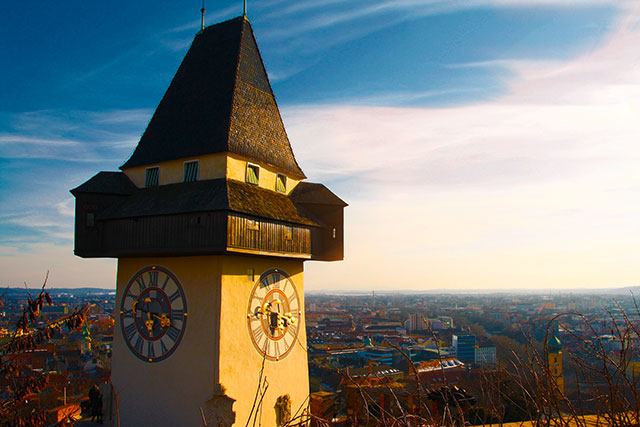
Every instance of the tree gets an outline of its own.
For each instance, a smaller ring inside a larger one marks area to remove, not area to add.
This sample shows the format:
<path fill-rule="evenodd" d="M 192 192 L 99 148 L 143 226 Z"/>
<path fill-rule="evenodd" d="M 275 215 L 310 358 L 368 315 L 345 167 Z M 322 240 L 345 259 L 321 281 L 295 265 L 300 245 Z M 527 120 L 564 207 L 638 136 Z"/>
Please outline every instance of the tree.
<path fill-rule="evenodd" d="M 15 326 L 15 331 L 10 340 L 0 345 L 0 378 L 8 384 L 7 393 L 0 403 L 0 426 L 42 426 L 46 421 L 46 411 L 30 398 L 41 392 L 47 387 L 48 379 L 46 375 L 22 369 L 12 356 L 34 350 L 37 345 L 61 332 L 63 328 L 73 330 L 82 326 L 85 321 L 88 305 L 78 307 L 70 314 L 49 322 L 37 326 L 36 323 L 41 317 L 42 310 L 45 304 L 52 306 L 53 302 L 49 294 L 45 289 L 48 277 L 48 271 L 40 291 L 36 296 L 32 296 L 25 284 L 28 296 L 27 303 Z M 4 305 L 3 301 L 6 291 L 0 298 L 0 307 Z"/>

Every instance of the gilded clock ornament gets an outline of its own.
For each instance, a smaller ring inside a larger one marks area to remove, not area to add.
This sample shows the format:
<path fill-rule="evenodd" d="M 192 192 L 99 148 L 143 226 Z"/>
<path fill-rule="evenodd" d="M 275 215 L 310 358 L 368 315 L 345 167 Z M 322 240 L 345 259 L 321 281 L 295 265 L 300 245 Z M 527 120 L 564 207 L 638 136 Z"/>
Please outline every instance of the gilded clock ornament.
<path fill-rule="evenodd" d="M 123 292 L 120 307 L 120 322 L 122 334 L 125 342 L 132 353 L 140 359 L 146 362 L 158 362 L 167 358 L 176 350 L 180 343 L 185 331 L 188 316 L 186 297 L 181 285 L 175 275 L 165 268 L 158 266 L 149 266 L 139 271 L 130 279 Z"/>
<path fill-rule="evenodd" d="M 277 361 L 287 356 L 291 351 L 298 337 L 302 314 L 300 302 L 296 287 L 292 279 L 283 270 L 273 269 L 262 274 L 254 286 L 249 297 L 247 312 L 247 325 L 249 334 L 253 344 L 257 351 L 268 360 Z"/>

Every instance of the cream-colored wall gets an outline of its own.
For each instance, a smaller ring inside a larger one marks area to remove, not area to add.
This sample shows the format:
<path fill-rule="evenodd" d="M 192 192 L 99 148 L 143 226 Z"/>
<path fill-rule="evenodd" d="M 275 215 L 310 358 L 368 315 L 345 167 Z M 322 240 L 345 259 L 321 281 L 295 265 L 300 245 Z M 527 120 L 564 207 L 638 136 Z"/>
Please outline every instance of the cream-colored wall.
<path fill-rule="evenodd" d="M 125 345 L 117 316 L 114 332 L 112 377 L 120 408 L 121 426 L 202 426 L 200 408 L 204 408 L 219 383 L 225 387 L 227 396 L 235 399 L 236 426 L 244 426 L 249 415 L 258 384 L 258 378 L 263 358 L 253 346 L 247 326 L 246 313 L 249 296 L 255 283 L 263 272 L 276 268 L 287 273 L 296 285 L 301 307 L 304 307 L 303 260 L 269 258 L 236 255 L 168 258 L 140 258 L 120 259 L 118 263 L 116 302 L 116 317 L 119 310 L 123 290 L 132 276 L 144 267 L 156 265 L 166 268 L 175 274 L 184 289 L 188 311 L 188 322 L 180 345 L 171 356 L 161 362 L 147 363 L 136 358 Z M 279 361 L 266 360 L 264 374 L 269 384 L 262 408 L 262 427 L 275 427 L 275 402 L 280 395 L 289 394 L 292 399 L 292 414 L 304 404 L 309 392 L 305 324 L 302 318 L 297 343 L 287 356 Z M 254 282 L 247 278 L 247 269 L 255 271 Z"/>
<path fill-rule="evenodd" d="M 301 260 L 272 259 L 253 257 L 225 257 L 223 270 L 227 273 L 223 276 L 221 289 L 222 307 L 220 321 L 220 383 L 226 387 L 227 395 L 235 399 L 236 426 L 244 426 L 249 416 L 258 385 L 259 375 L 263 358 L 253 346 L 247 326 L 247 308 L 250 293 L 260 274 L 270 269 L 276 268 L 287 273 L 295 283 L 304 315 L 304 289 L 303 264 Z M 292 415 L 296 412 L 301 405 L 305 405 L 309 392 L 305 323 L 303 317 L 299 331 L 298 342 L 286 357 L 278 361 L 265 360 L 264 375 L 269 385 L 263 401 L 261 415 L 262 421 L 255 424 L 270 427 L 276 427 L 276 415 L 274 406 L 278 397 L 288 393 L 292 400 Z M 255 281 L 247 280 L 247 268 L 253 268 L 255 275 Z"/>
<path fill-rule="evenodd" d="M 222 263 L 221 257 L 145 258 L 120 259 L 118 263 L 117 285 L 112 367 L 112 377 L 114 389 L 118 396 L 121 426 L 202 426 L 200 408 L 210 398 L 218 379 L 218 339 L 220 282 Z M 187 303 L 188 317 L 186 328 L 180 344 L 173 354 L 163 361 L 152 363 L 143 362 L 132 354 L 124 342 L 118 316 L 123 290 L 132 276 L 144 267 L 158 264 L 173 272 L 182 285 Z"/>
<path fill-rule="evenodd" d="M 189 158 L 168 161 L 155 164 L 124 169 L 122 170 L 131 180 L 136 186 L 140 188 L 144 187 L 146 170 L 149 167 L 159 166 L 159 185 L 164 185 L 184 182 L 184 162 L 199 160 L 199 180 L 205 180 L 221 178 L 225 178 L 226 166 L 226 154 L 220 153 Z"/>
<path fill-rule="evenodd" d="M 163 162 L 156 164 L 123 169 L 124 172 L 138 188 L 144 187 L 147 167 L 159 167 L 159 185 L 164 185 L 184 182 L 184 163 L 195 160 L 199 160 L 199 175 L 198 180 L 204 180 L 224 178 L 245 182 L 247 163 L 249 162 L 260 166 L 259 181 L 259 187 L 275 191 L 277 173 L 283 173 L 272 167 L 235 155 L 227 153 L 214 154 Z M 290 193 L 300 181 L 287 176 L 286 194 Z"/>
<path fill-rule="evenodd" d="M 243 182 L 246 180 L 246 170 L 248 162 L 260 166 L 259 179 L 259 186 L 263 188 L 275 191 L 277 173 L 283 173 L 272 167 L 248 160 L 239 156 L 230 154 L 227 158 L 227 178 Z M 286 194 L 290 193 L 300 181 L 287 176 Z"/>

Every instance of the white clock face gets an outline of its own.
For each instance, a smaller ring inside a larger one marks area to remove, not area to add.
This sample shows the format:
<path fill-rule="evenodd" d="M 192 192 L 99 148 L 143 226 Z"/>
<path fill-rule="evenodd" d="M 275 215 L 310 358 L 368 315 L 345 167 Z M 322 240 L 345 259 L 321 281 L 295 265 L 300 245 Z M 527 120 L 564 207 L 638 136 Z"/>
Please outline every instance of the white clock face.
<path fill-rule="evenodd" d="M 274 269 L 263 273 L 254 286 L 249 297 L 247 312 L 247 323 L 249 335 L 256 350 L 265 358 L 272 361 L 277 361 L 287 356 L 293 348 L 297 340 L 301 321 L 302 311 L 299 298 L 295 284 L 289 276 L 281 270 Z"/>
<path fill-rule="evenodd" d="M 158 266 L 151 266 L 143 269 L 134 275 L 124 289 L 120 307 L 120 324 L 124 340 L 128 347 L 135 356 L 146 362 L 157 362 L 165 359 L 171 355 L 179 345 L 186 329 L 187 317 L 187 308 L 185 294 L 177 278 L 168 270 Z"/>

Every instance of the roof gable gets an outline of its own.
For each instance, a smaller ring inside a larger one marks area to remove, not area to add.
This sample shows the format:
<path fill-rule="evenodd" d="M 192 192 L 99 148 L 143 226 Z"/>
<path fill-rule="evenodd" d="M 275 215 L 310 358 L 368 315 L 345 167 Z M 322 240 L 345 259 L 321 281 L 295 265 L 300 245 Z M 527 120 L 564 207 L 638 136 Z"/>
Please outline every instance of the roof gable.
<path fill-rule="evenodd" d="M 207 28 L 197 35 L 152 118 L 133 154 L 121 169 L 157 163 L 164 161 L 215 153 L 228 152 L 240 155 L 255 161 L 271 165 L 298 178 L 306 177 L 296 162 L 249 22 L 243 16 Z"/>
<path fill-rule="evenodd" d="M 107 172 L 103 171 L 100 172 L 84 183 L 69 191 L 75 196 L 82 193 L 104 194 L 127 195 L 131 194 L 136 190 L 135 186 L 125 174 L 121 172 Z"/>
<path fill-rule="evenodd" d="M 107 219 L 130 218 L 161 215 L 173 215 L 198 212 L 223 211 L 231 211 L 263 218 L 312 226 L 318 226 L 315 222 L 304 216 L 288 196 L 261 188 L 254 185 L 226 179 L 210 180 L 150 187 L 135 189 L 126 199 L 107 208 L 98 214 L 98 219 L 103 220 Z"/>

